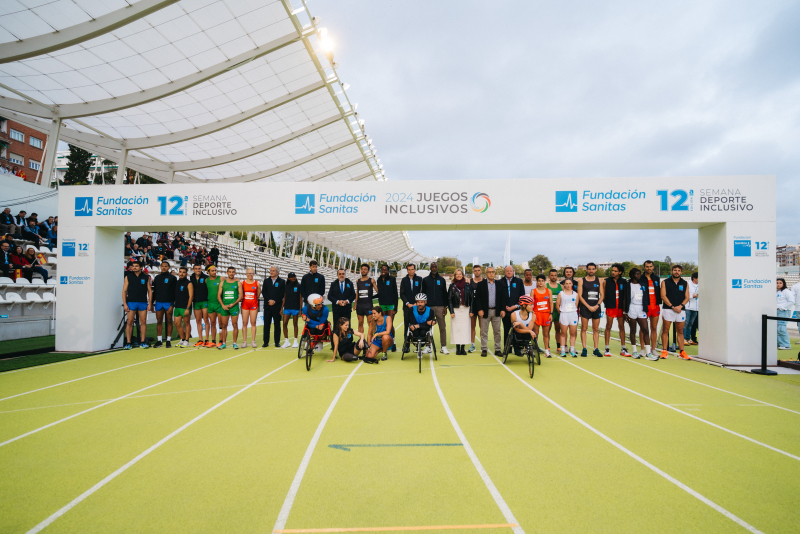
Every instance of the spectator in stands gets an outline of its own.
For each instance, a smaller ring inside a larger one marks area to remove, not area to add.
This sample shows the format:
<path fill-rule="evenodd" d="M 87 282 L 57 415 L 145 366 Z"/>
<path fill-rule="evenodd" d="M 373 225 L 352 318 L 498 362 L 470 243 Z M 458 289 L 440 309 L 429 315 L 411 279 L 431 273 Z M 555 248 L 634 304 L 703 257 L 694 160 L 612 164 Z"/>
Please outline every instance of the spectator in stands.
<path fill-rule="evenodd" d="M 42 231 L 41 235 L 46 236 L 48 231 L 52 229 L 55 223 L 54 222 L 54 217 L 50 216 L 47 220 L 39 224 L 40 227 Z"/>
<path fill-rule="evenodd" d="M 318 264 L 316 260 L 311 260 L 309 263 L 310 272 L 303 276 L 300 285 L 300 289 L 303 299 L 306 299 L 309 295 L 314 294 L 325 295 L 327 288 L 325 285 L 325 279 L 323 275 L 317 272 Z"/>
<path fill-rule="evenodd" d="M 0 245 L 0 273 L 3 277 L 14 278 L 12 270 L 13 270 L 13 266 L 11 249 L 11 245 L 9 241 L 5 240 Z"/>
<path fill-rule="evenodd" d="M 208 255 L 208 253 L 204 246 L 198 252 L 194 260 L 196 265 L 197 264 L 204 264 Z"/>
<path fill-rule="evenodd" d="M 142 253 L 139 247 L 138 243 L 134 243 L 133 246 L 132 250 L 131 257 L 133 260 L 138 260 L 142 257 Z"/>
<path fill-rule="evenodd" d="M 39 224 L 38 217 L 38 214 L 34 212 L 28 217 L 28 221 L 29 223 L 32 219 L 38 227 Z"/>
<path fill-rule="evenodd" d="M 40 230 L 32 216 L 29 220 L 28 225 L 23 228 L 22 235 L 24 239 L 34 242 L 38 246 L 46 243 L 44 239 L 39 235 Z"/>
<path fill-rule="evenodd" d="M 29 264 L 32 272 L 33 273 L 39 273 L 42 277 L 45 283 L 46 283 L 49 277 L 48 271 L 42 267 L 39 260 L 37 256 L 39 254 L 36 249 L 32 246 L 28 246 L 25 254 L 25 258 Z M 31 282 L 32 280 L 32 274 L 31 275 Z"/>
<path fill-rule="evenodd" d="M 0 215 L 0 234 L 17 234 L 17 227 L 14 218 L 11 214 L 11 209 L 7 207 Z"/>
<path fill-rule="evenodd" d="M 219 251 L 216 246 L 217 245 L 213 245 L 210 251 L 209 250 L 210 263 L 217 265 L 220 252 Z"/>
<path fill-rule="evenodd" d="M 138 245 L 139 249 L 144 249 L 144 247 L 148 245 L 146 237 L 147 235 L 148 234 L 144 234 L 138 238 L 135 242 Z"/>
<path fill-rule="evenodd" d="M 133 251 L 130 243 L 127 243 L 125 244 L 124 255 L 127 259 L 128 258 L 131 256 L 132 256 Z"/>
<path fill-rule="evenodd" d="M 21 229 L 27 225 L 27 212 L 22 209 L 14 219 L 18 230 L 17 235 L 21 235 Z"/>
<path fill-rule="evenodd" d="M 47 232 L 47 238 L 48 242 L 47 245 L 51 252 L 56 245 L 57 247 L 57 232 L 58 228 L 57 225 L 53 225 Z"/>
<path fill-rule="evenodd" d="M 125 234 L 124 238 L 126 245 L 132 245 L 133 243 L 133 241 L 130 230 Z"/>

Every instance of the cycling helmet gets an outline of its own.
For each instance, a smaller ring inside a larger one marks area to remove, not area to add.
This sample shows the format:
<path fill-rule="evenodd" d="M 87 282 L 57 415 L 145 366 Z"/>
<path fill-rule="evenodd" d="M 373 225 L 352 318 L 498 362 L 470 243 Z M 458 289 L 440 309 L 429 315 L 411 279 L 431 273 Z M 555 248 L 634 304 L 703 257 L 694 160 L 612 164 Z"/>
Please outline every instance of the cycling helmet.
<path fill-rule="evenodd" d="M 519 298 L 519 304 L 522 305 L 530 305 L 534 304 L 534 302 L 533 298 L 527 295 L 524 295 Z"/>
<path fill-rule="evenodd" d="M 426 294 L 422 293 L 420 293 L 415 296 L 415 300 L 418 301 L 426 301 L 426 303 L 428 299 Z"/>
<path fill-rule="evenodd" d="M 308 304 L 312 306 L 321 305 L 323 302 L 323 298 L 321 295 L 314 293 L 315 294 L 310 294 L 307 299 Z"/>

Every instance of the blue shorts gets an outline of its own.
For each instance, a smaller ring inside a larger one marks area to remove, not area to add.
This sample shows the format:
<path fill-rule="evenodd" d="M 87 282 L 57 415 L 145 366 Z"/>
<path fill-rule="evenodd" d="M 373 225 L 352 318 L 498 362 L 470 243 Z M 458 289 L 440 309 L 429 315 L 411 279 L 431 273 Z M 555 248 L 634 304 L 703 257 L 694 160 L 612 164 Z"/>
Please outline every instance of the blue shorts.
<path fill-rule="evenodd" d="M 127 304 L 130 311 L 146 311 L 148 306 L 148 302 L 128 302 Z"/>
<path fill-rule="evenodd" d="M 377 346 L 378 348 L 382 348 L 382 342 L 383 336 L 379 337 L 381 338 L 376 338 L 372 340 L 371 344 Z M 392 338 L 392 341 L 394 341 L 394 338 Z"/>
<path fill-rule="evenodd" d="M 155 302 L 154 305 L 154 310 L 157 311 L 168 311 L 173 305 L 172 303 L 164 302 Z"/>
<path fill-rule="evenodd" d="M 300 310 L 298 310 L 284 309 L 283 312 L 284 315 L 291 316 L 296 316 L 300 314 Z"/>

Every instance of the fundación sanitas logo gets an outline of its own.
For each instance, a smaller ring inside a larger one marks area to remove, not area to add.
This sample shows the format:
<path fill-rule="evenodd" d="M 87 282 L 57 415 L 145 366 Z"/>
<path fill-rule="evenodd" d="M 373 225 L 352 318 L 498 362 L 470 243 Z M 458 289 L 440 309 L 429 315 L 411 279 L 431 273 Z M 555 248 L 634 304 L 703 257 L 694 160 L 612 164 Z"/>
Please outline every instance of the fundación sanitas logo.
<path fill-rule="evenodd" d="M 743 287 L 742 283 L 742 279 L 732 279 L 732 288 L 736 289 L 740 289 Z"/>
<path fill-rule="evenodd" d="M 555 212 L 577 212 L 578 205 L 577 198 L 577 191 L 555 191 Z"/>
<path fill-rule="evenodd" d="M 75 216 L 91 216 L 93 212 L 93 197 L 75 197 Z"/>
<path fill-rule="evenodd" d="M 315 214 L 315 194 L 295 194 L 295 214 Z"/>
<path fill-rule="evenodd" d="M 471 200 L 471 207 L 473 211 L 477 212 L 482 213 L 487 211 L 491 205 L 490 197 L 485 193 L 481 193 L 479 192 L 474 194 Z"/>

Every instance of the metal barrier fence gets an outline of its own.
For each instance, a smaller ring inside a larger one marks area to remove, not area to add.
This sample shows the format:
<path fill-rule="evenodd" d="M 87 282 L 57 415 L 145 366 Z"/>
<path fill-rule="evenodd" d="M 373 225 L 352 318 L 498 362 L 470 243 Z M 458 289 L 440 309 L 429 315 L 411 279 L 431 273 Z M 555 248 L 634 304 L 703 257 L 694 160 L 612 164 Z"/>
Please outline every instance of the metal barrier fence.
<path fill-rule="evenodd" d="M 776 375 L 778 372 L 767 369 L 767 337 L 768 335 L 767 330 L 768 320 L 800 323 L 800 318 L 790 318 L 769 316 L 763 313 L 762 317 L 761 352 L 762 360 L 760 368 L 752 369 L 751 373 L 763 375 Z"/>

